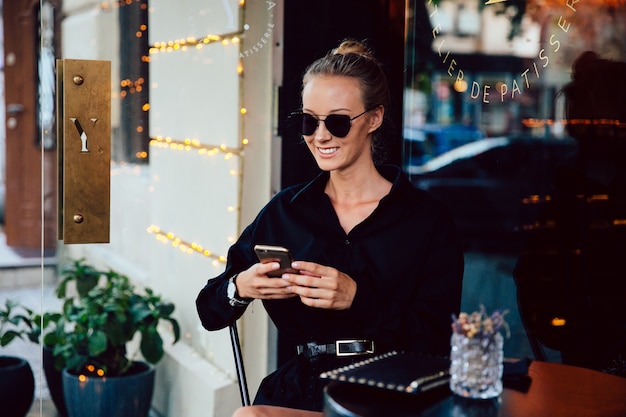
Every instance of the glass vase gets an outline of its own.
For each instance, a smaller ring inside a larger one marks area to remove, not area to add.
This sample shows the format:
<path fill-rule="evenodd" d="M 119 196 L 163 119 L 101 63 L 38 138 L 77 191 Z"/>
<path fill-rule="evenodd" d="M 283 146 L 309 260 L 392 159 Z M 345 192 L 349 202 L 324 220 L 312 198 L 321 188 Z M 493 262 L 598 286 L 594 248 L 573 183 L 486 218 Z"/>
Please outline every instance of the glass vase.
<path fill-rule="evenodd" d="M 487 399 L 499 396 L 502 392 L 503 354 L 503 336 L 499 333 L 486 337 L 478 337 L 471 338 L 454 332 L 451 338 L 450 371 L 450 388 L 453 393 L 466 398 Z"/>

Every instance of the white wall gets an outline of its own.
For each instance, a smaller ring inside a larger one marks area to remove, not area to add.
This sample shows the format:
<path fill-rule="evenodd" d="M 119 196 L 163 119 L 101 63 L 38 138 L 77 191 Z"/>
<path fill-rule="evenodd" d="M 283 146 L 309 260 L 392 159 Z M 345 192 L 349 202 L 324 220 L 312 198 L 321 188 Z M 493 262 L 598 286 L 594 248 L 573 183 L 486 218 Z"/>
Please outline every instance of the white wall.
<path fill-rule="evenodd" d="M 110 244 L 60 245 L 59 263 L 68 258 L 85 257 L 96 266 L 113 268 L 128 275 L 139 284 L 148 286 L 176 303 L 176 315 L 182 326 L 182 341 L 167 348 L 167 357 L 157 366 L 157 384 L 153 404 L 154 409 L 163 416 L 207 417 L 228 415 L 240 404 L 228 331 L 208 332 L 201 328 L 195 309 L 195 297 L 207 279 L 221 273 L 225 264 L 213 256 L 181 250 L 181 245 L 154 232 L 156 228 L 180 238 L 183 243 L 200 245 L 214 255 L 226 255 L 227 248 L 271 196 L 272 174 L 278 172 L 278 166 L 272 166 L 272 156 L 279 145 L 272 135 L 275 83 L 271 70 L 279 50 L 272 44 L 279 35 L 279 8 L 268 9 L 268 2 L 247 2 L 244 16 L 237 0 L 186 0 L 182 1 L 150 0 L 150 44 L 218 34 L 227 35 L 228 43 L 215 42 L 202 47 L 150 54 L 150 135 L 178 141 L 193 140 L 197 147 L 150 145 L 150 165 L 113 164 L 111 174 L 111 240 Z M 117 70 L 117 12 L 115 7 L 101 7 L 105 2 L 65 0 L 63 29 L 63 57 L 68 58 L 113 60 L 113 111 L 120 111 L 116 94 L 119 89 Z M 239 323 L 251 396 L 267 371 L 267 317 L 260 303 L 255 302 Z M 211 155 L 204 151 L 213 145 L 236 149 L 233 153 L 221 152 Z M 245 25 L 246 29 L 234 42 L 231 35 Z M 265 47 L 244 55 L 260 42 Z M 249 143 L 244 149 L 241 144 L 244 139 Z"/>

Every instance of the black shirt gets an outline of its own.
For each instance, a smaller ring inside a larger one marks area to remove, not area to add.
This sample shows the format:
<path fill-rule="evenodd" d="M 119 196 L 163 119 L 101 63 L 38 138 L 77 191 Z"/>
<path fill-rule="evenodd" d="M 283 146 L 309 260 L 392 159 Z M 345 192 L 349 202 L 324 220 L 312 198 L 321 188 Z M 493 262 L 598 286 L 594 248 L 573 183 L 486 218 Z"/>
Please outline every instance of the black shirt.
<path fill-rule="evenodd" d="M 294 186 L 281 191 L 266 205 L 229 250 L 225 272 L 208 281 L 196 300 L 199 315 L 205 329 L 215 330 L 225 327 L 243 314 L 244 308 L 229 306 L 226 290 L 228 278 L 258 262 L 253 249 L 255 244 L 281 245 L 290 249 L 295 260 L 310 261 L 333 267 L 349 275 L 357 284 L 357 292 L 350 309 L 338 311 L 314 308 L 303 305 L 297 297 L 284 300 L 264 300 L 263 304 L 277 328 L 282 339 L 293 345 L 294 356 L 297 345 L 308 342 L 329 343 L 344 339 L 366 339 L 376 341 L 376 353 L 394 350 L 406 350 L 445 355 L 449 355 L 451 314 L 458 314 L 460 308 L 463 268 L 463 255 L 452 220 L 445 206 L 428 193 L 413 186 L 399 168 L 392 166 L 380 166 L 378 171 L 393 184 L 390 193 L 382 199 L 371 215 L 346 234 L 324 189 L 329 177 L 329 172 L 323 172 L 308 184 Z"/>

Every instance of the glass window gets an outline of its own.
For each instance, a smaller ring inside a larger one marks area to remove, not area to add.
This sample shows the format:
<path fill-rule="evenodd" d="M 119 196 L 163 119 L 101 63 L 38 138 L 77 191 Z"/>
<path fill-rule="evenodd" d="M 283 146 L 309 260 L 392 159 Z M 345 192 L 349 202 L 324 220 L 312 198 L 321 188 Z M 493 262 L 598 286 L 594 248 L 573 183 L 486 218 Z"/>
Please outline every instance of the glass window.
<path fill-rule="evenodd" d="M 480 303 L 492 308 L 508 308 L 513 340 L 504 344 L 509 356 L 532 356 L 524 326 L 532 343 L 538 339 L 547 358 L 568 359 L 577 364 L 591 365 L 580 358 L 572 360 L 561 342 L 572 325 L 590 330 L 598 326 L 574 312 L 574 306 L 597 321 L 601 314 L 598 305 L 616 306 L 620 303 L 605 294 L 620 286 L 611 275 L 624 269 L 596 252 L 605 253 L 596 234 L 600 228 L 614 246 L 623 247 L 626 237 L 622 220 L 626 212 L 622 192 L 612 185 L 621 183 L 623 160 L 623 114 L 604 117 L 599 114 L 572 119 L 565 112 L 563 87 L 571 81 L 574 61 L 588 50 L 607 60 L 626 62 L 626 1 L 583 1 L 431 0 L 408 2 L 404 107 L 403 167 L 416 185 L 438 195 L 449 207 L 455 217 L 466 251 L 466 269 L 462 309 L 475 311 Z M 602 76 L 592 72 L 594 81 L 582 84 L 591 102 L 613 103 L 613 108 L 623 108 L 623 96 L 609 93 L 623 84 L 622 75 L 601 81 Z M 569 129 L 575 123 L 605 128 L 597 128 L 583 140 Z M 537 262 L 537 252 L 559 254 L 559 261 L 549 257 Z M 596 358 L 604 354 L 590 346 L 587 356 Z M 607 341 L 606 346 L 624 350 L 617 342 Z M 545 244 L 548 239 L 561 240 L 552 246 Z M 555 310 L 546 307 L 549 303 L 562 305 Z M 600 269 L 604 280 L 596 286 Z M 586 290 L 605 295 L 587 296 Z M 607 306 L 602 314 L 616 313 Z M 575 202 L 572 207 L 562 201 Z"/>

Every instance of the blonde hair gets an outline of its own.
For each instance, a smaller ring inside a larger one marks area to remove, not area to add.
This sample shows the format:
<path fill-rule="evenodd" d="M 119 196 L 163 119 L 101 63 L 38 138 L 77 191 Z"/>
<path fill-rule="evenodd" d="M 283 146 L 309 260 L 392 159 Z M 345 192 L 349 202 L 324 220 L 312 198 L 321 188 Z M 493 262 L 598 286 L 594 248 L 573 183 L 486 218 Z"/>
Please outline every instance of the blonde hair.
<path fill-rule="evenodd" d="M 331 51 L 332 54 L 343 54 L 343 55 L 351 53 L 359 55 L 376 61 L 376 60 L 371 50 L 363 43 L 358 41 L 352 40 L 345 40 L 336 48 Z"/>

